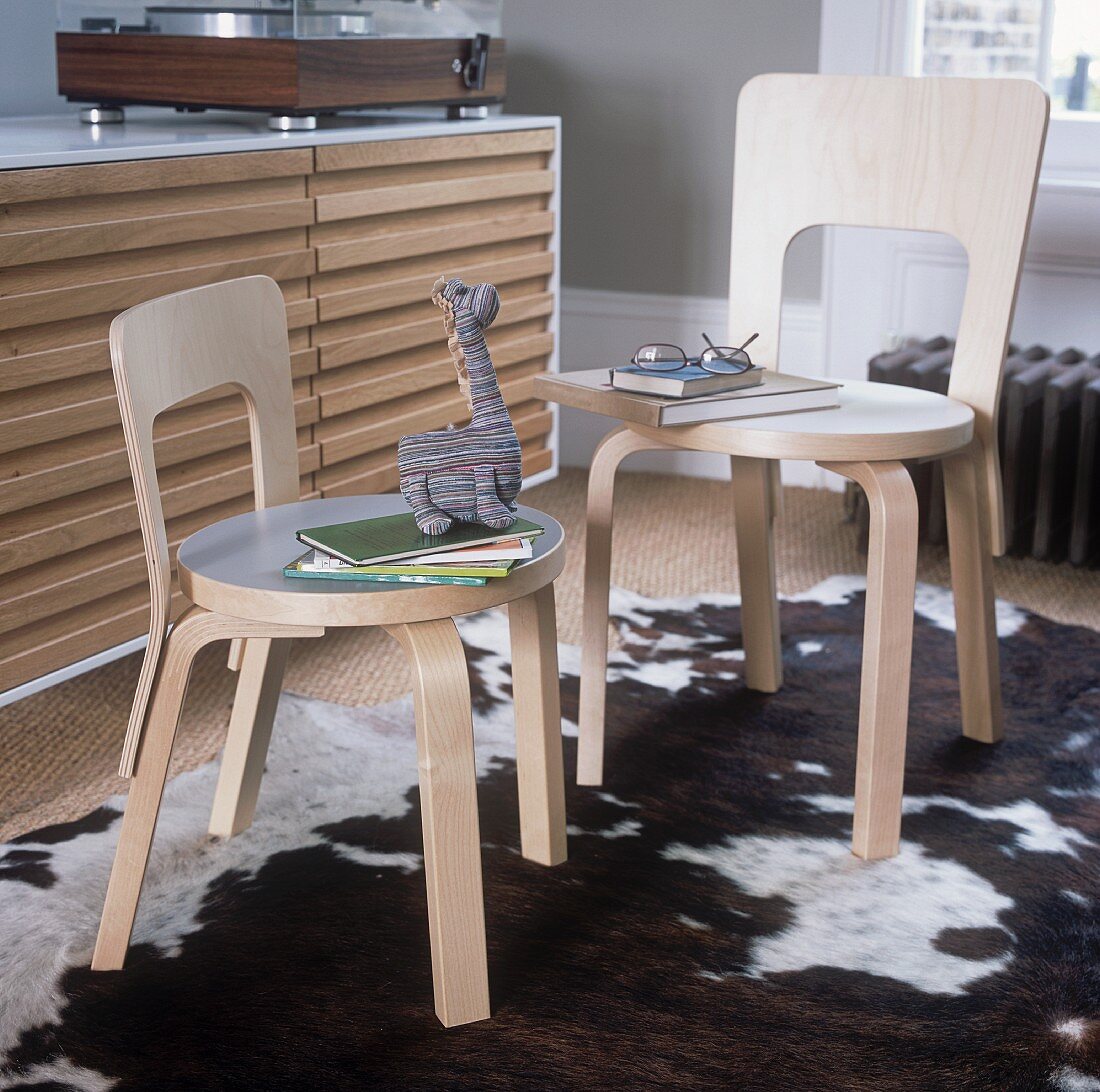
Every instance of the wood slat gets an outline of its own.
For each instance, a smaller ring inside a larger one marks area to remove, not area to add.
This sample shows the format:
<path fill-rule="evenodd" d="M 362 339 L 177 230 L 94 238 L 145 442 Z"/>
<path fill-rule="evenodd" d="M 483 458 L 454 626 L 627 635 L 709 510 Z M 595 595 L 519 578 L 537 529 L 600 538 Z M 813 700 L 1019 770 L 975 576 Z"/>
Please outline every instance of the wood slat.
<path fill-rule="evenodd" d="M 40 443 L 65 433 L 46 421 L 45 410 L 60 410 L 86 403 L 96 398 L 114 398 L 114 386 L 111 374 L 108 342 L 100 341 L 23 357 L 0 360 L 0 425 L 36 413 L 42 414 L 41 424 L 45 430 L 36 442 Z M 319 349 L 306 345 L 296 346 L 292 335 L 291 365 L 293 378 L 300 378 L 317 372 L 319 365 Z M 102 426 L 82 422 L 78 431 L 89 431 Z M 3 446 L 7 438 L 0 433 L 0 450 L 12 450 Z M 308 342 L 307 331 L 300 332 Z"/>
<path fill-rule="evenodd" d="M 0 172 L 0 202 L 6 203 L 84 197 L 100 194 L 138 193 L 167 187 L 204 186 L 276 177 L 305 176 L 312 171 L 313 149 L 302 148 L 280 151 L 239 153 L 142 160 Z"/>
<path fill-rule="evenodd" d="M 331 417 L 337 400 L 342 394 L 353 393 L 356 399 L 379 404 L 400 394 L 429 388 L 443 382 L 455 382 L 455 374 L 450 357 L 434 341 L 413 349 L 383 357 L 362 361 L 318 374 L 313 380 L 313 391 L 322 398 L 322 417 Z M 508 366 L 532 355 L 531 345 L 539 347 L 536 356 L 551 340 L 542 321 L 528 320 L 500 328 L 490 345 L 498 369 Z M 532 338 L 546 339 L 541 341 L 528 341 Z"/>
<path fill-rule="evenodd" d="M 439 345 L 441 327 L 438 312 L 426 319 L 378 329 L 350 338 L 326 342 L 319 347 L 321 368 L 327 370 L 430 344 Z M 543 292 L 521 297 L 509 297 L 502 305 L 500 315 L 493 329 L 497 332 L 514 323 L 539 316 L 547 316 L 552 312 L 553 300 L 552 294 Z"/>
<path fill-rule="evenodd" d="M 552 171 L 547 170 L 510 173 L 493 177 L 449 180 L 438 182 L 424 182 L 341 194 L 323 195 L 316 198 L 317 222 L 412 209 L 490 200 L 495 198 L 552 192 L 554 184 Z"/>
<path fill-rule="evenodd" d="M 25 567 L 0 578 L 0 634 L 32 623 L 35 618 L 58 613 L 130 587 L 147 585 L 148 576 L 140 532 L 132 532 L 90 546 L 65 559 L 64 564 L 42 564 Z M 228 500 L 169 521 L 166 526 L 171 564 L 174 570 L 176 549 L 183 539 L 199 529 L 253 507 L 255 499 L 249 487 Z M 309 466 L 317 461 L 316 450 L 309 452 Z M 303 485 L 303 494 L 310 490 Z"/>
<path fill-rule="evenodd" d="M 28 555 L 41 560 L 63 556 L 113 538 L 139 527 L 132 482 L 120 482 L 20 511 L 0 543 L 0 574 L 25 566 Z M 251 492 L 251 472 L 242 475 L 240 468 L 227 463 L 220 450 L 213 456 L 179 468 L 176 474 L 161 475 L 161 488 L 166 520 Z M 303 465 L 311 471 L 318 459 L 317 448 L 306 443 Z M 312 480 L 303 482 L 303 488 L 312 489 Z"/>
<path fill-rule="evenodd" d="M 250 259 L 308 250 L 307 230 L 300 227 L 222 239 L 197 240 L 128 252 L 94 254 L 57 261 L 39 262 L 0 269 L 0 297 L 4 297 L 98 284 L 175 270 L 188 269 L 240 259 Z M 304 274 L 294 280 L 304 280 Z"/>
<path fill-rule="evenodd" d="M 270 204 L 308 198 L 305 177 L 290 178 L 277 178 L 228 184 L 168 189 L 152 189 L 127 196 L 123 206 L 115 194 L 0 205 L 0 233 L 4 234 L 36 230 L 54 229 L 139 218 L 261 204 Z"/>
<path fill-rule="evenodd" d="M 549 202 L 547 196 L 535 194 L 480 202 L 413 210 L 313 224 L 309 229 L 309 244 L 319 247 L 334 243 L 356 241 L 375 236 L 415 231 L 430 228 L 459 227 L 469 222 L 520 215 L 546 210 Z"/>
<path fill-rule="evenodd" d="M 0 456 L 0 514 L 9 513 L 4 532 L 17 523 L 23 509 L 120 481 L 129 483 L 130 473 L 120 428 L 111 428 Z M 158 424 L 164 427 L 156 435 L 155 447 L 162 480 L 177 464 L 243 443 L 249 432 L 240 395 L 168 414 Z M 313 424 L 319 417 L 319 398 L 304 394 L 295 403 L 298 428 Z M 308 390 L 308 379 L 297 382 Z"/>
<path fill-rule="evenodd" d="M 317 268 L 319 273 L 356 266 L 386 262 L 408 257 L 454 250 L 514 239 L 549 236 L 554 230 L 553 212 L 542 211 L 516 216 L 502 217 L 455 226 L 436 227 L 343 243 L 317 247 Z"/>
<path fill-rule="evenodd" d="M 469 159 L 539 151 L 546 152 L 553 150 L 555 135 L 553 129 L 537 129 L 458 136 L 428 137 L 392 141 L 320 146 L 316 147 L 315 168 L 318 172 L 335 171 L 420 162 L 436 162 L 455 159 Z"/>
<path fill-rule="evenodd" d="M 426 270 L 415 275 L 320 297 L 316 302 L 321 323 L 344 317 L 400 305 L 420 300 L 430 293 L 432 284 L 441 271 L 437 262 L 433 272 Z M 553 270 L 553 255 L 545 250 L 482 264 L 451 265 L 447 270 L 448 275 L 459 276 L 468 283 L 486 282 L 501 286 L 517 280 L 542 275 L 549 276 Z"/>
<path fill-rule="evenodd" d="M 0 265 L 13 265 L 134 250 L 199 240 L 242 236 L 284 228 L 309 226 L 313 220 L 313 201 L 308 199 L 296 200 L 219 209 L 132 218 L 0 235 Z"/>
<path fill-rule="evenodd" d="M 334 194 L 413 185 L 425 182 L 442 182 L 465 178 L 482 178 L 513 173 L 545 170 L 548 166 L 548 156 L 543 153 L 512 155 L 476 160 L 449 160 L 444 162 L 397 165 L 312 175 L 307 179 L 307 191 L 310 196 L 317 197 Z"/>
<path fill-rule="evenodd" d="M 44 632 L 42 622 L 31 630 L 20 630 L 0 639 L 0 688 L 6 689 L 147 633 L 149 621 L 148 589 L 130 589 L 123 593 L 94 602 L 45 620 L 49 632 Z M 177 616 L 184 607 L 182 595 L 174 592 L 171 617 Z M 119 737 L 121 742 L 124 725 L 119 726 Z"/>
<path fill-rule="evenodd" d="M 45 322 L 52 319 L 94 314 L 107 310 L 123 310 L 140 302 L 179 290 L 249 275 L 262 274 L 277 279 L 308 276 L 314 268 L 314 254 L 310 249 L 287 253 L 168 271 L 71 288 L 27 294 L 0 299 L 0 329 Z"/>

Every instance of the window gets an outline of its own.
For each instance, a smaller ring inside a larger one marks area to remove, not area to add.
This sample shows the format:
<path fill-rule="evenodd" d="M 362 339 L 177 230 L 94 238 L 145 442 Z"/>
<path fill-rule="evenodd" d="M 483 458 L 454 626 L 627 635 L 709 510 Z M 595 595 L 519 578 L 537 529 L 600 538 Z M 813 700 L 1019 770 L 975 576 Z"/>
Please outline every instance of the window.
<path fill-rule="evenodd" d="M 918 12 L 917 55 L 915 71 L 925 75 L 989 76 L 1022 76 L 1037 79 L 1051 94 L 1053 110 L 1100 113 L 1100 0 L 925 0 L 922 12 Z"/>

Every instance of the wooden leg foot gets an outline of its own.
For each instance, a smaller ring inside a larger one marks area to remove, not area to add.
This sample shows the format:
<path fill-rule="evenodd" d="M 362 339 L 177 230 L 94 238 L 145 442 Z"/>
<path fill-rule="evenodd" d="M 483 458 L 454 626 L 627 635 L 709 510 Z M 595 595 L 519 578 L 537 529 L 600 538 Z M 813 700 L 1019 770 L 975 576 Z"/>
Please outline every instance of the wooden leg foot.
<path fill-rule="evenodd" d="M 897 855 L 899 844 L 911 665 L 917 541 L 917 502 L 911 478 L 902 464 L 895 462 L 874 463 L 824 463 L 820 464 L 856 481 L 866 492 L 870 510 L 870 528 L 856 775 L 853 853 L 870 860 Z"/>
<path fill-rule="evenodd" d="M 91 966 L 93 970 L 117 970 L 124 966 L 161 801 L 177 727 L 193 659 L 203 645 L 205 624 L 212 616 L 198 608 L 192 608 L 175 624 L 162 652 L 162 663 L 154 684 L 145 726 L 138 749 L 136 771 L 129 792 Z"/>
<path fill-rule="evenodd" d="M 557 865 L 567 858 L 565 805 L 554 585 L 547 585 L 532 594 L 508 605 L 513 665 L 513 694 L 517 741 L 516 750 L 522 856 L 545 865 Z"/>
<path fill-rule="evenodd" d="M 452 618 L 386 627 L 388 632 L 403 646 L 413 671 L 429 926 L 436 1015 L 448 1027 L 484 1019 L 490 1016 L 481 860 L 470 691 L 465 656 Z"/>
<path fill-rule="evenodd" d="M 769 460 L 733 457 L 731 463 L 736 534 L 742 606 L 741 611 L 745 655 L 746 685 L 751 689 L 768 693 L 776 692 L 782 686 L 782 662 L 774 554 L 772 477 Z"/>
<path fill-rule="evenodd" d="M 211 835 L 229 838 L 248 828 L 253 820 L 274 718 L 290 648 L 290 641 L 265 638 L 251 638 L 245 641 L 238 682 L 221 764 L 209 829 Z"/>
<path fill-rule="evenodd" d="M 600 785 L 603 781 L 603 766 L 610 575 L 615 474 L 621 461 L 635 451 L 663 449 L 665 445 L 642 437 L 625 427 L 621 427 L 604 438 L 594 455 L 588 482 L 581 674 L 580 685 L 577 784 Z"/>
<path fill-rule="evenodd" d="M 987 501 L 985 497 L 985 474 L 978 447 L 974 445 L 962 452 L 945 459 L 943 465 L 952 583 L 955 607 L 957 651 L 963 734 L 969 738 L 990 744 L 1003 738 L 1003 718 L 992 567 L 992 548 Z"/>

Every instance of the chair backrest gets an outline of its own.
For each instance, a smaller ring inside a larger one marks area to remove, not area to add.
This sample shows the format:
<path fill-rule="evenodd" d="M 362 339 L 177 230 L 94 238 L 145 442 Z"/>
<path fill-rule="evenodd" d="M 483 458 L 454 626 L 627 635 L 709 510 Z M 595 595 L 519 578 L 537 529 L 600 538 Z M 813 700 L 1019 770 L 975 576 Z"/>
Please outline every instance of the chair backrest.
<path fill-rule="evenodd" d="M 741 91 L 737 109 L 730 287 L 730 338 L 761 331 L 752 355 L 761 365 L 777 366 L 783 258 L 793 236 L 817 225 L 844 225 L 940 232 L 955 237 L 966 250 L 969 264 L 967 286 L 952 367 L 949 395 L 972 406 L 985 463 L 995 553 L 1003 552 L 1003 516 L 996 439 L 996 413 L 1002 372 L 1049 115 L 1048 97 L 1036 83 L 1021 79 L 908 78 L 774 74 L 753 78 Z"/>
<path fill-rule="evenodd" d="M 254 276 L 175 293 L 131 308 L 114 318 L 110 331 L 110 350 L 126 445 L 135 488 L 150 582 L 151 616 L 149 639 L 129 723 L 120 774 L 130 777 L 170 617 L 171 596 L 169 551 L 154 455 L 153 426 L 157 416 L 174 405 L 215 388 L 229 386 L 243 393 L 251 438 L 255 500 L 257 509 L 299 499 L 299 475 L 290 362 L 285 307 L 278 285 L 266 276 Z"/>

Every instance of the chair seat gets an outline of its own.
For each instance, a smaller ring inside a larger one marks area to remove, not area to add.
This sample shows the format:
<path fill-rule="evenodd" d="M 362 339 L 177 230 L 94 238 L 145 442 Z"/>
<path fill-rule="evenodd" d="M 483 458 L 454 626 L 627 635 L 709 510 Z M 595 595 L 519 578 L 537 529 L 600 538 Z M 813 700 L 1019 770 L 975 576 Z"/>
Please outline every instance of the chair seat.
<path fill-rule="evenodd" d="M 763 458 L 824 461 L 874 461 L 912 459 L 945 454 L 967 445 L 973 434 L 974 411 L 967 405 L 933 392 L 887 384 L 845 380 L 839 394 L 840 406 L 828 409 L 703 424 L 656 428 L 628 423 L 629 429 L 677 448 Z"/>
<path fill-rule="evenodd" d="M 305 550 L 295 536 L 297 529 L 408 512 L 408 507 L 400 495 L 345 497 L 303 501 L 240 514 L 209 526 L 186 538 L 177 552 L 180 588 L 191 601 L 211 611 L 255 621 L 318 626 L 365 626 L 410 623 L 471 613 L 516 600 L 552 582 L 560 573 L 565 561 L 564 532 L 555 519 L 539 511 L 520 505 L 517 514 L 546 528 L 534 541 L 533 558 L 517 564 L 506 578 L 490 578 L 484 587 L 441 585 L 408 585 L 362 581 L 285 578 L 281 569 Z"/>

